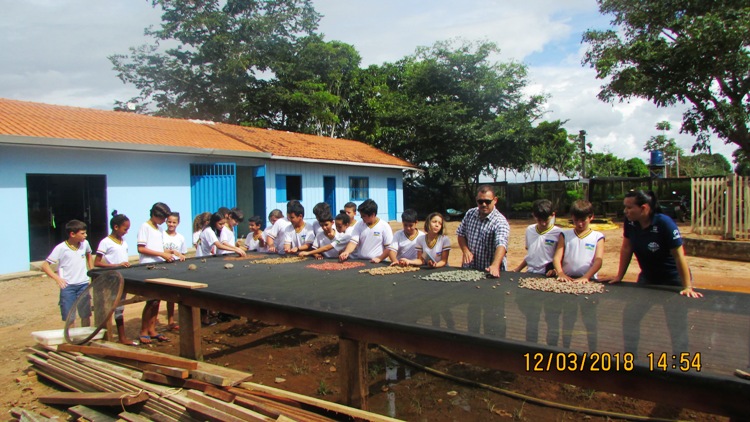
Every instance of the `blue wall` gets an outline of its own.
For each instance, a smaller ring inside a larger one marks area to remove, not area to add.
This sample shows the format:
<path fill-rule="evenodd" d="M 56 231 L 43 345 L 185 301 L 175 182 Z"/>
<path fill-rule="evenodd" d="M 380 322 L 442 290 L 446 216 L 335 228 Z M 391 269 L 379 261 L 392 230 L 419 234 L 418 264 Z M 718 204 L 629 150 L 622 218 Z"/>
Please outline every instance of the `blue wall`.
<path fill-rule="evenodd" d="M 0 243 L 0 274 L 29 270 L 29 238 L 26 180 L 27 173 L 45 174 L 106 175 L 107 222 L 113 209 L 131 218 L 131 228 L 126 238 L 131 256 L 137 254 L 136 236 L 140 225 L 148 219 L 151 206 L 156 202 L 164 202 L 184 216 L 178 230 L 187 240 L 192 238 L 190 211 L 190 188 L 189 165 L 192 157 L 161 154 L 151 154 L 116 151 L 111 152 L 78 150 L 57 148 L 19 147 L 2 145 L 0 149 L 0 194 L 4 205 L 0 210 L 7 241 Z M 89 238 L 92 249 L 96 249 L 100 240 Z"/>

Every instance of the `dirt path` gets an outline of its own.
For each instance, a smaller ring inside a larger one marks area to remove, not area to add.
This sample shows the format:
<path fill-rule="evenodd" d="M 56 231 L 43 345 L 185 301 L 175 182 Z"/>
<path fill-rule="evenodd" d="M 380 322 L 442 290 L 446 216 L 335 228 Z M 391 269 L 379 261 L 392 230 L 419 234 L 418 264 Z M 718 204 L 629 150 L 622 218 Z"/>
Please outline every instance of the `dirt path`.
<path fill-rule="evenodd" d="M 238 320 L 203 329 L 204 349 L 210 361 L 253 373 L 255 381 L 273 384 L 276 377 L 285 377 L 286 382 L 278 387 L 335 401 L 338 397 L 338 376 L 335 371 L 337 350 L 335 338 L 254 321 Z M 370 349 L 371 409 L 386 414 L 390 407 L 397 408 L 397 416 L 411 420 L 532 420 L 576 420 L 580 415 L 534 406 L 496 394 L 459 386 L 421 373 L 412 374 L 404 381 L 406 368 L 390 369 L 402 379 L 397 385 L 385 381 L 386 367 L 392 364 L 379 349 Z M 47 407 L 36 401 L 37 396 L 54 391 L 56 387 L 31 380 L 16 381 L 29 366 L 24 349 L 35 344 L 30 335 L 32 331 L 61 328 L 57 286 L 49 278 L 37 276 L 0 282 L 0 295 L 3 305 L 0 309 L 0 401 L 0 410 L 6 411 L 15 406 L 63 415 L 62 409 Z M 427 363 L 459 375 L 528 392 L 533 396 L 569 402 L 583 406 L 604 408 L 655 416 L 676 414 L 683 418 L 703 420 L 724 420 L 719 418 L 661 407 L 604 393 L 476 368 L 461 363 L 439 362 L 428 359 Z M 699 288 L 750 292 L 750 277 L 747 273 L 747 263 L 687 257 Z M 622 235 L 619 229 L 603 231 L 606 237 L 604 266 L 600 272 L 603 276 L 616 274 Z M 524 258 L 523 231 L 530 221 L 512 221 L 509 262 L 511 269 Z M 126 324 L 129 335 L 136 339 L 140 320 L 141 305 L 137 304 L 126 307 Z M 450 257 L 450 264 L 457 267 L 461 261 L 454 235 L 458 223 L 452 222 L 447 225 L 448 234 L 453 237 L 454 250 Z M 154 350 L 176 353 L 175 341 L 153 346 Z M 634 281 L 639 269 L 634 259 L 625 280 Z M 446 395 L 448 391 L 458 391 L 458 396 Z M 163 313 L 159 321 L 166 322 Z"/>

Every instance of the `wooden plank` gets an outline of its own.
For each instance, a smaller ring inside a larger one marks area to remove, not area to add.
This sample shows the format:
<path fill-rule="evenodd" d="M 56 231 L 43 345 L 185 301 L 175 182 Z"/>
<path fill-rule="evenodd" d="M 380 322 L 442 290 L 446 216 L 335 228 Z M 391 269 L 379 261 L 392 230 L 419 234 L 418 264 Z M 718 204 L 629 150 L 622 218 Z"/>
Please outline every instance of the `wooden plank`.
<path fill-rule="evenodd" d="M 125 411 L 118 414 L 118 417 L 128 422 L 150 422 L 151 420 L 138 414 L 133 413 Z"/>
<path fill-rule="evenodd" d="M 190 373 L 190 377 L 199 381 L 202 381 L 214 385 L 222 387 L 230 386 L 233 382 L 227 378 L 221 375 L 210 373 L 206 371 L 200 370 L 191 370 Z"/>
<path fill-rule="evenodd" d="M 251 395 L 236 396 L 234 403 L 275 419 L 283 415 L 306 422 L 332 422 L 332 419 L 318 414 L 313 411 L 306 410 L 301 408 L 299 402 L 294 405 L 289 405 L 260 396 Z"/>
<path fill-rule="evenodd" d="M 46 404 L 82 405 L 101 406 L 128 406 L 146 401 L 150 398 L 146 392 L 143 391 L 139 392 L 63 392 L 55 393 L 39 397 L 38 400 Z"/>
<path fill-rule="evenodd" d="M 188 378 L 189 372 L 187 369 L 141 362 L 130 359 L 112 357 L 108 357 L 109 360 L 139 369 L 142 371 L 149 371 L 177 378 Z"/>
<path fill-rule="evenodd" d="M 111 356 L 131 359 L 138 361 L 193 370 L 198 369 L 198 362 L 182 358 L 172 357 L 165 355 L 156 355 L 143 353 L 139 351 L 131 351 L 88 346 L 81 346 L 69 344 L 62 344 L 58 346 L 58 351 L 73 352 L 78 352 L 91 355 L 104 356 Z"/>
<path fill-rule="evenodd" d="M 16 418 L 20 422 L 48 422 L 50 419 L 42 415 L 32 411 L 21 408 L 14 407 L 10 411 L 11 415 Z"/>
<path fill-rule="evenodd" d="M 247 420 L 263 422 L 272 422 L 274 419 L 248 409 L 234 405 L 206 396 L 204 393 L 192 390 L 190 390 L 186 393 L 189 399 L 225 413 L 242 420 Z"/>
<path fill-rule="evenodd" d="M 174 377 L 150 371 L 143 370 L 143 380 L 173 387 L 180 388 L 184 388 L 186 380 L 182 378 Z"/>
<path fill-rule="evenodd" d="M 236 395 L 229 392 L 223 389 L 218 388 L 210 384 L 203 392 L 208 396 L 228 403 L 232 403 L 235 399 Z"/>
<path fill-rule="evenodd" d="M 186 407 L 191 411 L 210 421 L 221 422 L 245 422 L 246 419 L 239 418 L 212 408 L 196 401 L 189 401 Z"/>
<path fill-rule="evenodd" d="M 252 391 L 259 391 L 290 399 L 306 404 L 330 411 L 343 414 L 348 415 L 356 419 L 371 421 L 394 422 L 399 420 L 381 415 L 326 401 L 303 395 L 259 384 L 248 382 L 243 382 L 239 387 Z"/>
<path fill-rule="evenodd" d="M 79 405 L 68 408 L 69 412 L 77 416 L 85 419 L 92 422 L 115 422 L 116 419 L 106 414 L 82 405 Z"/>
<path fill-rule="evenodd" d="M 169 278 L 154 278 L 150 279 L 145 279 L 145 282 L 166 285 L 190 289 L 194 289 L 205 288 L 209 285 L 205 283 L 194 282 L 182 280 L 173 279 Z"/>

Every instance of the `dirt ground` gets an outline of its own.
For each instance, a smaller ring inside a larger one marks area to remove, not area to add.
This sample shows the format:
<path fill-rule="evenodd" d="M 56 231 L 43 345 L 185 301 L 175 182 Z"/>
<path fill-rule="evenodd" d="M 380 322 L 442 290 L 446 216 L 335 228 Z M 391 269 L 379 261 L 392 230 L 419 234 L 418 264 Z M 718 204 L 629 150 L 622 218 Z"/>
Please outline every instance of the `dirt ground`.
<path fill-rule="evenodd" d="M 262 322 L 238 319 L 202 329 L 204 353 L 207 361 L 252 373 L 254 381 L 333 401 L 339 400 L 338 376 L 336 369 L 338 347 L 336 338 Z M 497 393 L 444 380 L 417 369 L 398 364 L 373 344 L 368 351 L 370 383 L 369 407 L 371 411 L 411 421 L 566 420 L 608 420 L 603 417 L 590 417 L 573 412 L 535 405 Z M 67 416 L 63 408 L 48 407 L 36 401 L 36 397 L 58 390 L 54 384 L 26 379 L 17 381 L 29 368 L 25 348 L 33 345 L 32 331 L 62 328 L 57 302 L 58 290 L 54 282 L 41 276 L 0 281 L 0 295 L 3 305 L 0 310 L 0 406 L 8 421 L 12 419 L 7 410 L 17 407 Z M 476 367 L 462 363 L 442 361 L 400 350 L 398 354 L 450 374 L 543 399 L 583 407 L 637 415 L 707 421 L 727 419 L 683 409 L 677 409 L 607 393 Z M 747 263 L 692 257 L 687 257 L 698 288 L 750 292 L 750 278 L 747 274 Z M 599 277 L 615 276 L 618 264 L 621 228 L 603 230 L 606 237 L 604 265 Z M 524 258 L 523 233 L 530 221 L 511 220 L 511 243 L 509 249 L 509 267 L 514 268 Z M 126 306 L 126 327 L 129 335 L 135 339 L 140 325 L 141 304 Z M 167 353 L 176 353 L 176 341 L 145 346 Z M 634 259 L 625 281 L 634 281 L 639 269 Z M 450 264 L 457 267 L 460 262 L 460 253 L 455 248 L 450 257 Z M 455 231 L 458 223 L 452 222 L 446 226 L 456 248 Z M 160 323 L 166 323 L 163 305 Z M 681 227 L 684 234 L 689 235 L 689 227 Z M 175 340 L 178 334 L 167 334 Z M 286 380 L 277 384 L 277 377 Z"/>

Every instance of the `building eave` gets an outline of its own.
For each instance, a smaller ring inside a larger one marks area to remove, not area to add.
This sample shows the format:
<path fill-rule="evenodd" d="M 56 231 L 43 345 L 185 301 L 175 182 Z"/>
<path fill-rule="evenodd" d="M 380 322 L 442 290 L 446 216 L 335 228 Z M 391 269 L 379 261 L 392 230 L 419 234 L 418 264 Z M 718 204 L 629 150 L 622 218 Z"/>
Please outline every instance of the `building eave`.
<path fill-rule="evenodd" d="M 244 151 L 187 147 L 177 147 L 161 145 L 140 144 L 72 139 L 37 137 L 10 135 L 0 135 L 0 144 L 33 147 L 53 147 L 79 149 L 112 151 L 113 150 L 121 151 L 155 153 L 176 154 L 199 156 L 236 157 L 266 159 L 272 158 L 272 154 L 265 152 Z"/>
<path fill-rule="evenodd" d="M 415 171 L 419 171 L 418 168 L 408 166 L 391 164 L 357 162 L 340 160 L 335 160 L 317 159 L 297 157 L 289 157 L 285 156 L 271 155 L 270 158 L 271 160 L 303 162 L 321 164 L 330 164 L 363 167 L 369 167 L 404 170 Z"/>

